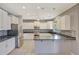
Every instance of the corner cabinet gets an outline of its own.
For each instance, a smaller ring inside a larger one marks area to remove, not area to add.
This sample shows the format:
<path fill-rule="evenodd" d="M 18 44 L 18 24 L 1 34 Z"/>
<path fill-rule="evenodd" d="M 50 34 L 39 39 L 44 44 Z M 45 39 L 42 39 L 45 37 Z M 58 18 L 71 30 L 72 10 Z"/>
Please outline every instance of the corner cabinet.
<path fill-rule="evenodd" d="M 6 55 L 10 53 L 15 47 L 15 37 L 14 37 L 12 38 L 11 38 L 2 42 L 0 42 L 0 55 Z"/>

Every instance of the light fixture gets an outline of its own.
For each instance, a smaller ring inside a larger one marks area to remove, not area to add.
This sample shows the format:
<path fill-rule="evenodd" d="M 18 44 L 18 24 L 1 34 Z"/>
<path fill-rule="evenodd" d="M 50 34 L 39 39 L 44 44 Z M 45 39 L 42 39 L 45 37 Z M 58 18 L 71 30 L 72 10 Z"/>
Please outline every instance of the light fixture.
<path fill-rule="evenodd" d="M 54 10 L 57 8 L 52 8 Z"/>
<path fill-rule="evenodd" d="M 26 7 L 24 6 L 21 7 L 24 9 L 26 9 Z"/>
<path fill-rule="evenodd" d="M 27 15 L 30 15 L 28 12 Z"/>
<path fill-rule="evenodd" d="M 46 8 L 41 8 L 43 10 Z"/>
<path fill-rule="evenodd" d="M 41 19 L 36 19 L 39 21 Z"/>
<path fill-rule="evenodd" d="M 37 5 L 37 9 L 40 9 L 42 7 L 38 6 Z"/>

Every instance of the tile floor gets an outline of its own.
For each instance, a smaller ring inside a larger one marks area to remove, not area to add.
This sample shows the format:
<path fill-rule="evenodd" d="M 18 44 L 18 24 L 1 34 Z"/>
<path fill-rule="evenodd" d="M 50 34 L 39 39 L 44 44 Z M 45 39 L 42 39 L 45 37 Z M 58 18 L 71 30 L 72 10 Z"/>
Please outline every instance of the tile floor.
<path fill-rule="evenodd" d="M 34 41 L 32 40 L 24 40 L 24 43 L 22 47 L 14 49 L 9 55 L 30 55 L 34 54 L 33 51 L 34 47 L 33 43 L 34 45 Z"/>
<path fill-rule="evenodd" d="M 37 46 L 39 46 L 39 44 L 36 45 L 34 45 L 34 40 L 24 40 L 24 43 L 23 46 L 21 48 L 17 48 L 13 50 L 9 55 L 36 55 L 37 54 L 37 55 L 72 55 L 72 54 L 78 54 L 77 49 L 76 49 L 76 45 L 74 44 L 76 42 L 73 39 L 72 42 L 69 41 L 65 41 L 65 43 L 63 42 L 56 41 L 54 42 L 54 46 L 51 46 L 55 48 L 50 48 L 53 49 L 53 52 L 52 53 L 40 53 L 42 51 L 43 52 L 44 51 L 45 52 L 46 50 L 45 51 L 44 50 L 39 50 L 39 49 L 46 49 L 43 47 L 43 48 L 37 48 Z M 41 44 L 40 47 L 42 46 L 45 46 Z M 35 51 L 37 49 L 37 51 Z M 49 50 L 51 50 L 49 49 Z M 46 45 L 45 45 L 46 46 Z M 35 46 L 36 46 L 36 47 Z M 39 51 L 40 51 L 40 52 Z"/>
<path fill-rule="evenodd" d="M 78 50 L 79 52 L 79 46 L 78 48 L 79 44 L 77 42 L 77 40 L 58 40 L 51 41 L 49 40 L 50 41 L 46 40 L 41 41 L 43 42 L 42 44 L 40 40 L 26 39 L 24 39 L 24 43 L 22 47 L 21 48 L 17 48 L 12 51 L 9 55 L 75 55 L 79 54 Z M 49 51 L 51 52 L 52 51 L 52 53 L 49 53 Z M 49 46 L 48 47 L 48 45 L 49 45 Z M 50 46 L 51 46 L 51 47 L 50 48 Z M 46 49 L 47 49 L 47 50 L 46 51 Z M 48 52 L 47 53 L 47 51 L 48 51 Z M 50 51 L 50 50 L 51 50 L 51 51 Z"/>

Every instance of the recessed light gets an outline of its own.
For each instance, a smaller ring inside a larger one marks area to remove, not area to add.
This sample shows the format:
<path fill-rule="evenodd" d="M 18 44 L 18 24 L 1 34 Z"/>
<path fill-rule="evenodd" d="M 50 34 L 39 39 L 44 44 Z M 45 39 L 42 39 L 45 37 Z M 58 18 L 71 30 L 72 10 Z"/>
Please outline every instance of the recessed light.
<path fill-rule="evenodd" d="M 41 8 L 43 10 L 46 8 Z"/>
<path fill-rule="evenodd" d="M 24 9 L 26 9 L 26 7 L 24 6 L 21 7 Z"/>
<path fill-rule="evenodd" d="M 38 6 L 37 5 L 37 9 L 40 9 L 42 7 Z"/>
<path fill-rule="evenodd" d="M 57 8 L 52 8 L 54 10 Z"/>
<path fill-rule="evenodd" d="M 28 12 L 27 15 L 30 15 Z"/>
<path fill-rule="evenodd" d="M 36 19 L 39 21 L 41 19 Z"/>

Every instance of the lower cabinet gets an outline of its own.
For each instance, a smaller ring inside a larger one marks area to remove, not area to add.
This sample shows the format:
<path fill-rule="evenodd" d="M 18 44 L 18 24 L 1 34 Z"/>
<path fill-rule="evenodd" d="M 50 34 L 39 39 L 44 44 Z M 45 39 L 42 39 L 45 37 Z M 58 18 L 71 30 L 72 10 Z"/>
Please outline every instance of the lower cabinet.
<path fill-rule="evenodd" d="M 15 37 L 11 38 L 2 42 L 0 42 L 0 55 L 5 55 L 11 52 L 15 47 L 15 38 L 13 38 Z"/>
<path fill-rule="evenodd" d="M 7 46 L 6 45 L 7 54 L 12 51 L 15 47 L 15 38 L 10 38 L 12 39 L 7 40 L 6 44 Z"/>
<path fill-rule="evenodd" d="M 5 42 L 1 42 L 0 45 L 0 55 L 2 55 L 6 54 L 6 42 L 4 41 Z"/>
<path fill-rule="evenodd" d="M 54 44 L 52 40 L 36 40 L 35 43 L 35 53 L 38 54 L 47 54 L 55 52 L 54 51 L 53 46 Z"/>
<path fill-rule="evenodd" d="M 75 50 L 74 46 L 76 46 L 72 43 L 73 41 L 71 43 L 71 40 L 52 40 L 50 39 L 46 40 L 42 39 L 44 40 L 35 40 L 34 44 L 35 42 L 34 46 L 35 44 L 35 50 L 34 48 L 35 53 L 39 55 L 40 54 L 44 54 L 44 55 L 48 54 L 46 55 L 51 54 L 62 54 L 60 55 L 65 54 L 70 54 L 74 51 L 75 53 L 74 48 Z"/>
<path fill-rule="evenodd" d="M 34 38 L 34 34 L 32 33 L 24 33 L 23 35 L 23 39 L 33 39 Z"/>

